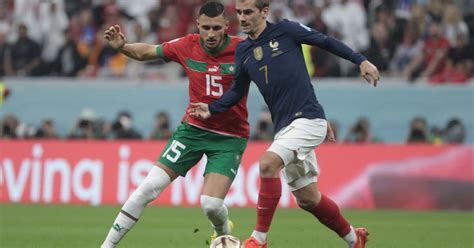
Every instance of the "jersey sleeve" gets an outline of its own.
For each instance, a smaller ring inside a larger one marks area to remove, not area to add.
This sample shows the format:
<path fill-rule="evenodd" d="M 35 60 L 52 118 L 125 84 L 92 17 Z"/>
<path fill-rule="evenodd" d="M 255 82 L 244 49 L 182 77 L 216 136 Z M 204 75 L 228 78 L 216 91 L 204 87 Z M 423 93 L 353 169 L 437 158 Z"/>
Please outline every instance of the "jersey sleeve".
<path fill-rule="evenodd" d="M 186 48 L 185 47 L 188 37 L 181 37 L 161 44 L 156 46 L 156 52 L 158 56 L 159 57 L 169 61 L 179 61 L 179 51 L 181 51 Z"/>
<path fill-rule="evenodd" d="M 211 114 L 220 113 L 228 111 L 231 107 L 235 105 L 248 93 L 251 80 L 244 66 L 245 63 L 242 52 L 237 46 L 235 59 L 236 63 L 236 69 L 232 86 L 227 92 L 225 92 L 221 98 L 209 104 L 209 110 Z"/>
<path fill-rule="evenodd" d="M 319 47 L 338 56 L 348 60 L 358 65 L 368 59 L 361 54 L 354 51 L 349 47 L 342 42 L 336 39 L 326 35 L 303 24 L 287 20 L 283 20 L 283 24 L 288 33 L 290 33 L 295 40 L 301 43 Z"/>

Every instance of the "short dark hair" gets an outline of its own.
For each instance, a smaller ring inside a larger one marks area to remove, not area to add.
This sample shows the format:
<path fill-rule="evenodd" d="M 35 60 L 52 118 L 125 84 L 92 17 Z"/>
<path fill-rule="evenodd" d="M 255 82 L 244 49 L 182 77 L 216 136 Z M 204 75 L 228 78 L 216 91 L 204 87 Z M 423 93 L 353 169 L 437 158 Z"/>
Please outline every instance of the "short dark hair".
<path fill-rule="evenodd" d="M 224 15 L 224 9 L 225 9 L 223 4 L 219 2 L 211 1 L 206 3 L 200 8 L 199 15 L 199 16 L 203 15 L 203 14 L 209 17 L 216 17 L 222 15 Z"/>
<path fill-rule="evenodd" d="M 257 8 L 261 11 L 263 8 L 268 7 L 269 7 L 269 0 L 255 0 L 255 4 Z"/>

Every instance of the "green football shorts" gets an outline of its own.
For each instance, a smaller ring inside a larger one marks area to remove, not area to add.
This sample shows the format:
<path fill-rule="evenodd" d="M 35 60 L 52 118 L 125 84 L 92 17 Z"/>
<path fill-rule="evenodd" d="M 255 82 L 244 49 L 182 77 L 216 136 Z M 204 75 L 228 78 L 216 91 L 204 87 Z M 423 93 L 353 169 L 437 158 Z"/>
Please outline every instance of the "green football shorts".
<path fill-rule="evenodd" d="M 235 177 L 239 167 L 242 155 L 247 145 L 247 139 L 222 135 L 201 129 L 188 124 L 184 123 L 179 126 L 170 139 L 159 157 L 158 161 L 184 177 L 189 170 L 200 161 L 204 153 L 207 157 L 207 162 L 204 174 L 211 173 L 216 173 L 228 176 L 232 181 Z"/>

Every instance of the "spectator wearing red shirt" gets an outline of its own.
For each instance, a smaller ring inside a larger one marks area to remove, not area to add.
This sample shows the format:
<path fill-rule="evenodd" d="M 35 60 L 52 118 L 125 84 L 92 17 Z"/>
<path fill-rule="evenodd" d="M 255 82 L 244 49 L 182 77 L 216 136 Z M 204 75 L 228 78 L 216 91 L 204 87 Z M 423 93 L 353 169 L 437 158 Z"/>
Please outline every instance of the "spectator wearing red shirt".
<path fill-rule="evenodd" d="M 429 27 L 429 32 L 428 36 L 424 42 L 423 47 L 423 54 L 415 58 L 407 67 L 405 71 L 405 76 L 407 76 L 411 82 L 413 81 L 420 75 L 427 78 L 429 82 L 434 83 L 439 83 L 444 81 L 442 76 L 445 65 L 446 67 L 447 55 L 448 51 L 450 47 L 449 41 L 443 36 L 441 30 L 439 22 L 432 22 Z"/>

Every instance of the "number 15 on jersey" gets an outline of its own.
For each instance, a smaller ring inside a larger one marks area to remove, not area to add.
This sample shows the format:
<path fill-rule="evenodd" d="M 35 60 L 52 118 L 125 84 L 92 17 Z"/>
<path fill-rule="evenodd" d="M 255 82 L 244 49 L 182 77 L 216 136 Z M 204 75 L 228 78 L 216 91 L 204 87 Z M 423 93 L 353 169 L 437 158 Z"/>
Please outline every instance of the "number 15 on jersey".
<path fill-rule="evenodd" d="M 222 77 L 221 76 L 213 75 L 206 74 L 206 95 L 211 96 L 222 96 L 223 94 L 223 85 L 218 81 L 222 80 Z"/>

